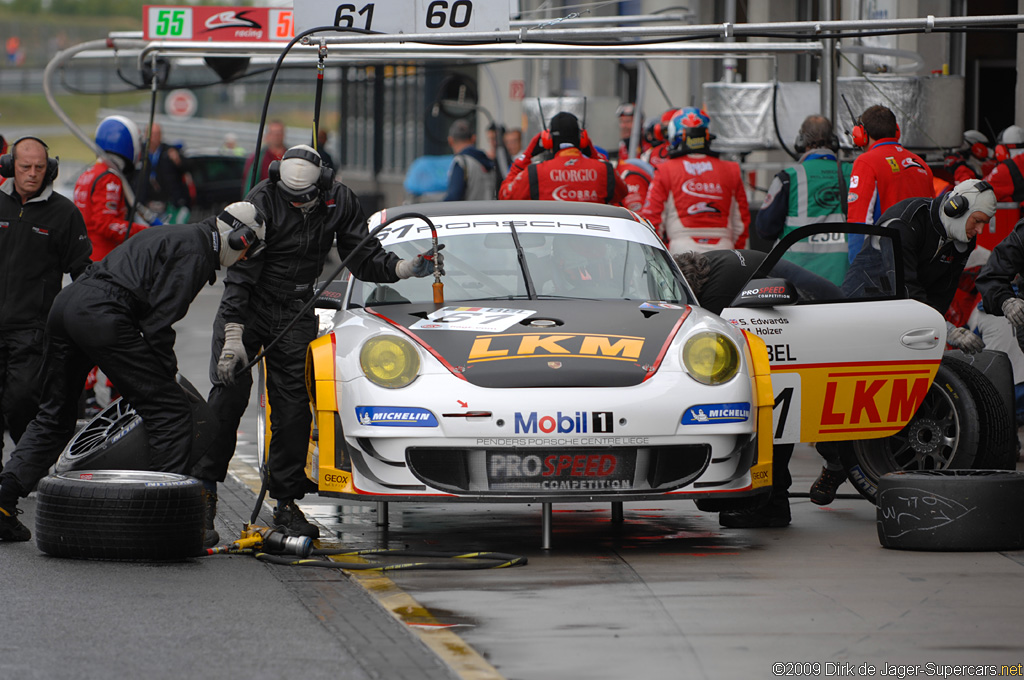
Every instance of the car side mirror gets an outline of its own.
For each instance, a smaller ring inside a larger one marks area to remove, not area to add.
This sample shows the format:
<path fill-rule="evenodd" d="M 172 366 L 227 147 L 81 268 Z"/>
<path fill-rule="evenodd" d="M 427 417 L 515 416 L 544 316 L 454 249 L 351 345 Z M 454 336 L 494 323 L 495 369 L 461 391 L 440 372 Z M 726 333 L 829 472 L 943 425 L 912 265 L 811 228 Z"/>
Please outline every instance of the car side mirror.
<path fill-rule="evenodd" d="M 796 288 L 789 280 L 778 278 L 751 279 L 736 297 L 730 307 L 762 308 L 793 304 L 797 302 L 799 298 Z"/>

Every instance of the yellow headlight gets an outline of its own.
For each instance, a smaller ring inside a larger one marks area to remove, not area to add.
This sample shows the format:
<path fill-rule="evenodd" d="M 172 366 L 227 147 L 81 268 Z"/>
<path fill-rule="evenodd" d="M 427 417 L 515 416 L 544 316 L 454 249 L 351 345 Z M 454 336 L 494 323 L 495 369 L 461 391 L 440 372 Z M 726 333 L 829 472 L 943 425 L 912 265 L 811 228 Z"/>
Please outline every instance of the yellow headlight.
<path fill-rule="evenodd" d="M 386 388 L 402 388 L 413 382 L 418 374 L 420 366 L 419 354 L 410 342 L 399 336 L 383 335 L 371 338 L 363 346 L 360 353 L 360 363 L 362 371 L 371 382 Z"/>
<path fill-rule="evenodd" d="M 709 385 L 722 384 L 732 379 L 738 371 L 740 363 L 738 349 L 730 339 L 716 332 L 706 331 L 691 336 L 686 342 L 682 351 L 684 365 L 691 376 L 700 382 Z"/>

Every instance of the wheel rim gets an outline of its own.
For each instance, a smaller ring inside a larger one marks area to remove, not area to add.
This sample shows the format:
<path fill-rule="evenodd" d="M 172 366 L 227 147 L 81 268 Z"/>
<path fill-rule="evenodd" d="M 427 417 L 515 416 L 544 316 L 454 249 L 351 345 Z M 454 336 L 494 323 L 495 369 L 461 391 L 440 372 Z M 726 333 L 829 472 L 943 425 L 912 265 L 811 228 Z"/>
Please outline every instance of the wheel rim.
<path fill-rule="evenodd" d="M 137 415 L 133 407 L 123 399 L 118 399 L 97 415 L 79 432 L 70 444 L 67 453 L 67 457 L 74 458 L 89 453 L 123 428 L 135 421 Z"/>
<path fill-rule="evenodd" d="M 861 461 L 873 468 L 885 468 L 871 470 L 876 476 L 895 471 L 921 471 L 946 469 L 951 463 L 959 443 L 960 423 L 953 398 L 940 386 L 933 383 L 911 422 L 898 433 L 888 439 L 885 460 L 873 465 L 868 461 Z"/>
<path fill-rule="evenodd" d="M 184 475 L 166 472 L 127 470 L 96 470 L 92 471 L 75 471 L 58 473 L 57 477 L 100 483 L 134 483 L 157 484 L 173 484 L 177 485 L 195 483 L 194 479 Z"/>

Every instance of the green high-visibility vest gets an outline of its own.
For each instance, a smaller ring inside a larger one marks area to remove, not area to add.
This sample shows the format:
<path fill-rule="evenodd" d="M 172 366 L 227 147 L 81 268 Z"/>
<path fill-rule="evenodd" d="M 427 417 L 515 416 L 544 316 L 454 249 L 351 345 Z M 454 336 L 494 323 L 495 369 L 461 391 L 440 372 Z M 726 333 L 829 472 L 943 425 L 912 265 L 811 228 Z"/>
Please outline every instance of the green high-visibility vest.
<path fill-rule="evenodd" d="M 837 182 L 838 168 L 834 159 L 816 158 L 805 161 L 785 170 L 789 177 L 788 210 L 784 227 L 779 235 L 780 239 L 799 227 L 815 224 L 846 221 L 842 211 L 842 198 L 847 189 L 852 168 L 851 163 L 843 163 L 843 183 Z M 845 233 L 824 233 L 815 235 L 791 246 L 784 258 L 830 280 L 837 285 L 841 285 L 849 264 L 847 242 Z"/>

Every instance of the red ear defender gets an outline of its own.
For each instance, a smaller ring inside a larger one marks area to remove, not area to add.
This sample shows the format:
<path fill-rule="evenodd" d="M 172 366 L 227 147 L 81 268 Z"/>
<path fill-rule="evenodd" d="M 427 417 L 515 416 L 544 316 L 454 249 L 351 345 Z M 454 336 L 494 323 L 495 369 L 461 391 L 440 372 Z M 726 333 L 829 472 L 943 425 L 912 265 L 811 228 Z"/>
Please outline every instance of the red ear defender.
<path fill-rule="evenodd" d="M 541 132 L 540 143 L 543 148 L 549 150 L 553 148 L 553 140 L 551 134 L 549 130 L 546 129 Z"/>
<path fill-rule="evenodd" d="M 1010 156 L 1009 149 L 1013 147 L 1014 145 L 997 144 L 995 148 L 995 157 L 997 161 L 1001 162 L 1007 160 Z"/>
<path fill-rule="evenodd" d="M 858 147 L 866 147 L 869 142 L 869 138 L 862 124 L 859 121 L 853 128 L 851 133 L 853 144 Z"/>
<path fill-rule="evenodd" d="M 895 135 L 895 139 L 898 141 L 900 139 L 901 133 L 899 125 L 897 123 L 896 128 Z"/>
<path fill-rule="evenodd" d="M 589 135 L 584 128 L 580 133 L 580 148 L 587 149 L 590 145 Z"/>
<path fill-rule="evenodd" d="M 980 142 L 974 142 L 969 149 L 972 156 L 979 160 L 984 160 L 988 158 L 989 154 L 989 150 L 987 146 Z"/>

